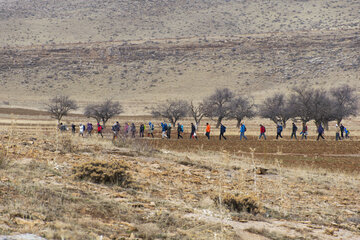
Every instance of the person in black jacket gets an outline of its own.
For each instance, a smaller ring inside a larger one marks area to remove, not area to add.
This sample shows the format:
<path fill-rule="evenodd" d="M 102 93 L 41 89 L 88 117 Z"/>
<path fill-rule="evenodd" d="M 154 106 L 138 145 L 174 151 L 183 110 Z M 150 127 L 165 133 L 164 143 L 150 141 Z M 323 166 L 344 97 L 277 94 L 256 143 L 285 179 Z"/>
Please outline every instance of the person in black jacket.
<path fill-rule="evenodd" d="M 181 139 L 179 138 L 183 139 L 182 134 L 181 136 L 182 128 L 180 123 L 178 123 L 177 128 L 178 137 L 176 138 Z"/>
<path fill-rule="evenodd" d="M 298 129 L 295 123 L 292 123 L 292 129 L 291 140 L 294 136 L 295 138 L 296 140 L 297 138 L 296 133 Z"/>
<path fill-rule="evenodd" d="M 340 123 L 340 126 L 341 138 L 344 139 L 344 134 L 345 128 L 342 123 L 341 125 Z"/>
<path fill-rule="evenodd" d="M 194 138 L 197 139 L 196 132 L 196 128 L 194 124 L 192 122 L 191 125 L 191 130 L 190 139 Z"/>
<path fill-rule="evenodd" d="M 221 124 L 220 129 L 220 133 L 219 140 L 221 140 L 222 136 L 226 141 L 226 136 L 225 138 L 224 134 L 226 131 L 226 127 L 222 124 Z"/>
<path fill-rule="evenodd" d="M 318 128 L 318 135 L 317 140 L 321 139 L 319 138 L 322 137 L 320 138 L 325 139 L 323 135 L 324 131 L 324 129 L 321 124 L 320 124 Z"/>

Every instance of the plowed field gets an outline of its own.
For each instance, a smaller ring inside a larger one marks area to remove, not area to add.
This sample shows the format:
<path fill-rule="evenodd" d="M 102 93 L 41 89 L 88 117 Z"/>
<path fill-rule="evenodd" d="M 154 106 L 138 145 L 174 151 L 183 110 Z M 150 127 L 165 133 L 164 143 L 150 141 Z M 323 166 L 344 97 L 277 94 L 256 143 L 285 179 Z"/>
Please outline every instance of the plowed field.
<path fill-rule="evenodd" d="M 255 158 L 261 162 L 271 163 L 277 159 L 281 161 L 285 167 L 298 167 L 311 169 L 316 168 L 342 172 L 360 172 L 360 143 L 357 139 L 339 141 L 335 141 L 329 137 L 324 141 L 317 141 L 313 138 L 306 140 L 290 140 L 286 139 L 276 140 L 271 136 L 265 141 L 263 140 L 259 141 L 255 136 L 249 136 L 247 141 L 243 140 L 241 142 L 237 136 L 228 136 L 226 141 L 224 140 L 219 141 L 218 136 L 214 137 L 208 141 L 204 136 L 197 140 L 185 139 L 159 139 L 151 140 L 150 143 L 157 148 L 187 152 L 196 152 L 205 151 L 210 153 L 213 152 L 223 151 L 236 156 L 250 156 L 253 148 Z"/>

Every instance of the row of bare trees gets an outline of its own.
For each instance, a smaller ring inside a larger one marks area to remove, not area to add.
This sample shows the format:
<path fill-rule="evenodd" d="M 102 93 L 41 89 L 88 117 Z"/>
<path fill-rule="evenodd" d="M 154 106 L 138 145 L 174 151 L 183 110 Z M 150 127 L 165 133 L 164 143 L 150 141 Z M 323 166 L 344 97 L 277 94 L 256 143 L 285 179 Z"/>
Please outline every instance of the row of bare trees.
<path fill-rule="evenodd" d="M 253 99 L 247 97 L 237 96 L 230 90 L 227 88 L 222 89 L 217 89 L 213 94 L 206 98 L 200 103 L 196 105 L 192 102 L 189 103 L 183 100 L 168 100 L 167 102 L 158 104 L 152 111 L 152 115 L 155 117 L 161 117 L 166 119 L 174 125 L 179 120 L 190 115 L 194 120 L 198 126 L 204 116 L 217 121 L 216 127 L 219 127 L 223 119 L 237 119 L 237 127 L 239 127 L 241 122 L 244 118 L 251 118 L 256 115 L 255 106 Z"/>
<path fill-rule="evenodd" d="M 330 121 L 335 121 L 339 124 L 345 117 L 356 116 L 358 109 L 358 98 L 354 89 L 347 85 L 341 87 L 332 89 L 328 91 L 316 89 L 302 88 L 294 88 L 290 96 L 287 97 L 283 94 L 276 94 L 268 98 L 260 105 L 255 105 L 253 99 L 249 97 L 236 95 L 229 88 L 218 89 L 211 95 L 203 99 L 203 101 L 197 104 L 183 100 L 168 100 L 153 107 L 151 113 L 153 117 L 164 118 L 174 125 L 181 119 L 191 115 L 198 126 L 204 117 L 216 120 L 218 128 L 224 119 L 233 119 L 237 121 L 237 128 L 244 118 L 251 118 L 258 116 L 271 120 L 275 123 L 282 123 L 284 127 L 289 119 L 306 123 L 312 120 L 318 125 L 322 124 L 327 127 Z M 107 100 L 102 103 L 86 105 L 84 113 L 86 117 L 93 118 L 98 122 L 102 122 L 104 127 L 109 119 L 123 112 L 121 103 Z M 59 96 L 50 100 L 47 105 L 47 109 L 51 116 L 59 121 L 72 110 L 76 110 L 78 107 L 75 101 L 66 96 Z"/>
<path fill-rule="evenodd" d="M 96 104 L 90 104 L 86 106 L 84 111 L 84 115 L 89 118 L 94 118 L 98 123 L 102 122 L 104 127 L 105 127 L 107 121 L 113 117 L 123 112 L 122 106 L 119 102 L 115 102 L 110 100 L 107 100 L 102 103 Z M 57 96 L 50 100 L 50 101 L 46 106 L 47 111 L 49 112 L 52 117 L 60 122 L 63 117 L 67 115 L 72 110 L 77 110 L 78 107 L 75 101 L 71 99 L 67 96 Z"/>
<path fill-rule="evenodd" d="M 344 118 L 357 115 L 358 109 L 358 98 L 354 89 L 347 85 L 341 87 L 334 88 L 329 91 L 309 88 L 294 88 L 290 96 L 287 97 L 283 94 L 276 94 L 267 98 L 259 105 L 254 104 L 253 98 L 242 96 L 237 96 L 229 88 L 218 89 L 211 95 L 196 105 L 192 102 L 189 103 L 183 100 L 169 100 L 153 108 L 152 113 L 153 117 L 162 117 L 174 124 L 179 120 L 187 116 L 191 115 L 198 125 L 204 116 L 217 121 L 216 127 L 219 127 L 223 119 L 233 119 L 237 121 L 237 128 L 244 118 L 252 118 L 256 116 L 272 120 L 275 124 L 280 123 L 285 127 L 288 120 L 300 121 L 305 124 L 313 119 L 317 126 L 321 124 L 328 126 L 329 121 L 335 121 L 339 124 Z"/>
<path fill-rule="evenodd" d="M 282 94 L 276 94 L 273 96 L 266 99 L 259 107 L 259 116 L 270 119 L 276 123 L 281 122 L 285 127 L 287 120 L 292 119 L 296 121 L 300 121 L 304 124 L 312 120 L 313 120 L 318 127 L 321 124 L 327 127 L 330 121 L 337 121 L 338 125 L 345 118 L 352 116 L 356 116 L 358 112 L 358 98 L 354 89 L 347 85 L 332 89 L 328 91 L 318 89 L 300 88 L 294 88 L 292 94 L 287 98 Z"/>

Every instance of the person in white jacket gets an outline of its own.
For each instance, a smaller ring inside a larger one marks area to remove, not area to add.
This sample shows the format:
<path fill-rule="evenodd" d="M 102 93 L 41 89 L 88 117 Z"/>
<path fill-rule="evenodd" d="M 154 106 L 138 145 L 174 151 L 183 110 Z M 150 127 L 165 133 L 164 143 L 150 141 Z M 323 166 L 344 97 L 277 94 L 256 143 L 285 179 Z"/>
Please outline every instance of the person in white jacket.
<path fill-rule="evenodd" d="M 79 137 L 81 134 L 82 138 L 84 136 L 83 133 L 84 135 L 84 130 L 85 128 L 83 124 L 80 124 L 79 127 Z"/>

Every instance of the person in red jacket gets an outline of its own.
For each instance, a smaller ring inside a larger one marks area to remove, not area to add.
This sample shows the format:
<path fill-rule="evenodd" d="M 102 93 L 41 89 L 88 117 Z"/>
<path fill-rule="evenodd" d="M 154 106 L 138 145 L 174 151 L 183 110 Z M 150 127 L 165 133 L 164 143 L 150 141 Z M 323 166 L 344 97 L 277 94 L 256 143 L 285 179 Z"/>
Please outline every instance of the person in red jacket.
<path fill-rule="evenodd" d="M 260 134 L 259 139 L 261 139 L 262 135 L 266 141 L 266 135 L 265 134 L 266 130 L 264 126 L 261 124 L 260 125 Z"/>
<path fill-rule="evenodd" d="M 97 132 L 99 136 L 100 134 L 103 139 L 103 135 L 102 132 L 103 128 L 100 124 L 99 122 L 97 125 Z"/>

